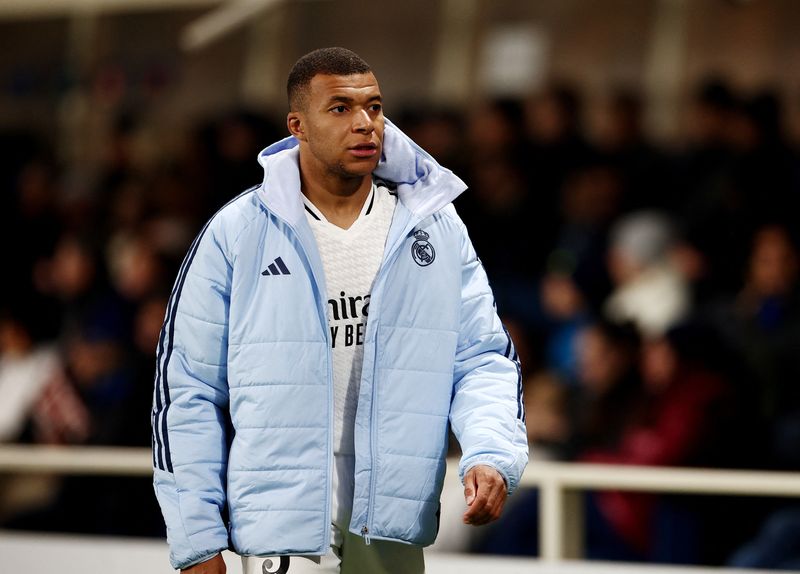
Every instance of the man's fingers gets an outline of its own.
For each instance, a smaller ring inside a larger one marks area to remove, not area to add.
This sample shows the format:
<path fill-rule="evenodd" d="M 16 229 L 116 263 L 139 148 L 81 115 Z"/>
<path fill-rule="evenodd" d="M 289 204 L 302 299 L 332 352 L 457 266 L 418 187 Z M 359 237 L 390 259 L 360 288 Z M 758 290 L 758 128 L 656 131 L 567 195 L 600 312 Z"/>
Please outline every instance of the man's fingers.
<path fill-rule="evenodd" d="M 504 486 L 502 491 L 498 492 L 498 496 L 497 497 L 492 505 L 490 514 L 489 518 L 489 522 L 496 520 L 500 517 L 507 497 L 507 492 Z"/>
<path fill-rule="evenodd" d="M 471 506 L 475 500 L 477 488 L 477 481 L 476 483 L 474 468 L 465 476 L 465 489 L 464 493 L 467 506 Z"/>
<path fill-rule="evenodd" d="M 473 517 L 478 515 L 484 512 L 487 505 L 488 498 L 485 493 L 479 491 L 479 493 L 475 496 L 473 501 L 467 510 L 465 515 Z"/>
<path fill-rule="evenodd" d="M 475 524 L 481 524 L 487 517 L 491 506 L 490 489 L 486 486 L 479 483 L 477 487 L 477 491 L 472 503 L 467 510 L 464 516 L 465 522 Z"/>
<path fill-rule="evenodd" d="M 479 484 L 479 490 L 474 502 L 467 510 L 464 516 L 465 522 L 478 525 L 487 523 L 499 516 L 500 505 L 498 504 L 499 494 L 488 487 Z"/>
<path fill-rule="evenodd" d="M 463 520 L 466 524 L 479 525 L 486 524 L 499 518 L 504 505 L 507 491 L 504 480 L 494 469 L 479 466 L 470 470 L 465 477 L 465 497 L 469 507 L 463 516 Z"/>

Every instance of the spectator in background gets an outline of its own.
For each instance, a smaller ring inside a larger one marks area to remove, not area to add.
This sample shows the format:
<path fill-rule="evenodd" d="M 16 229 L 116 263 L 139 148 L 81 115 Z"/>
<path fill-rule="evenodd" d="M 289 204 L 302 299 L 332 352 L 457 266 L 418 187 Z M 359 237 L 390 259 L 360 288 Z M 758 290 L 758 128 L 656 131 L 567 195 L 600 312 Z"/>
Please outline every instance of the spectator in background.
<path fill-rule="evenodd" d="M 56 375 L 60 368 L 59 356 L 56 348 L 43 342 L 41 338 L 41 320 L 37 319 L 38 310 L 34 299 L 17 298 L 11 305 L 7 303 L 0 314 L 0 442 L 14 442 L 20 440 L 35 403 L 47 385 Z"/>
<path fill-rule="evenodd" d="M 751 399 L 750 406 L 753 417 L 767 421 L 770 448 L 761 450 L 768 453 L 770 465 L 785 469 L 797 469 L 800 465 L 800 391 L 796 383 L 800 378 L 800 363 L 797 359 L 797 351 L 800 347 L 800 301 L 798 297 L 798 256 L 797 249 L 786 228 L 778 225 L 768 225 L 759 229 L 754 236 L 744 284 L 735 298 L 724 299 L 709 307 L 709 312 L 721 332 L 743 360 L 751 376 L 750 384 L 744 391 Z"/>
<path fill-rule="evenodd" d="M 719 186 L 723 183 L 731 163 L 731 152 L 729 140 L 730 126 L 736 105 L 736 98 L 728 84 L 721 80 L 711 78 L 697 88 L 691 102 L 685 126 L 685 136 L 687 143 L 685 154 L 681 159 L 680 170 L 683 176 L 682 186 L 674 190 L 672 194 L 674 201 L 671 205 L 673 211 L 680 211 L 686 207 L 688 201 L 691 205 L 698 206 L 707 202 L 718 193 Z"/>
<path fill-rule="evenodd" d="M 570 430 L 567 414 L 567 392 L 565 387 L 566 383 L 555 373 L 547 371 L 539 371 L 525 378 L 523 385 L 526 414 L 526 426 L 529 446 L 531 445 L 531 460 L 556 460 L 563 457 L 564 445 L 568 442 Z M 517 501 L 511 501 L 511 509 Z"/>
<path fill-rule="evenodd" d="M 73 412 L 63 409 L 66 392 L 59 389 L 58 394 L 52 398 L 47 396 L 38 404 L 35 419 L 35 431 L 39 431 L 41 442 L 58 443 L 121 444 L 130 442 L 123 439 L 129 430 L 123 426 L 123 417 L 132 388 L 132 383 L 121 338 L 124 333 L 117 331 L 117 326 L 112 323 L 108 325 L 91 318 L 77 330 L 68 332 L 64 345 L 66 351 L 64 379 L 58 383 L 58 387 L 74 389 L 77 400 Z M 64 436 L 58 427 L 52 428 L 63 416 L 65 423 L 69 418 L 81 416 L 84 420 L 80 434 Z"/>
<path fill-rule="evenodd" d="M 497 280 L 497 297 L 503 298 L 503 286 L 513 288 L 513 283 L 531 279 L 537 266 L 531 255 L 536 252 L 535 233 L 528 220 L 530 209 L 527 181 L 521 168 L 506 157 L 500 156 L 486 159 L 472 166 L 471 197 L 458 206 L 466 224 L 480 227 L 476 248 L 484 264 Z"/>
<path fill-rule="evenodd" d="M 479 104 L 467 118 L 467 139 L 471 158 L 488 158 L 509 157 L 514 163 L 523 159 L 525 138 L 523 119 L 524 110 L 520 102 L 513 99 L 497 99 Z M 475 167 L 474 163 L 469 167 Z"/>
<path fill-rule="evenodd" d="M 568 177 L 561 192 L 560 216 L 561 224 L 539 284 L 538 299 L 526 302 L 531 324 L 540 331 L 547 365 L 567 380 L 575 379 L 576 351 L 576 335 L 598 312 L 602 302 L 608 295 L 610 283 L 605 263 L 608 229 L 617 212 L 622 189 L 618 173 L 612 166 L 598 159 L 583 166 Z M 522 310 L 514 310 L 523 317 Z"/>
<path fill-rule="evenodd" d="M 645 134 L 643 118 L 644 103 L 638 92 L 621 88 L 615 90 L 606 104 L 600 123 L 596 144 L 600 152 L 619 173 L 626 192 L 621 202 L 623 211 L 633 211 L 647 209 L 668 209 L 671 205 L 670 195 L 675 188 L 674 178 L 668 168 L 664 152 L 651 143 Z"/>
<path fill-rule="evenodd" d="M 629 422 L 629 416 L 640 395 L 640 383 L 637 367 L 639 347 L 638 335 L 632 325 L 620 325 L 605 321 L 597 321 L 583 328 L 576 343 L 578 360 L 577 385 L 571 394 L 568 416 L 570 421 L 570 435 L 565 455 L 569 459 L 581 458 L 588 449 L 610 449 L 619 443 L 624 426 Z"/>
<path fill-rule="evenodd" d="M 692 100 L 686 123 L 687 148 L 677 162 L 675 169 L 676 184 L 670 191 L 669 211 L 677 216 L 688 240 L 707 271 L 710 290 L 715 293 L 734 288 L 737 269 L 745 252 L 737 234 L 744 229 L 731 173 L 734 157 L 730 142 L 730 128 L 736 108 L 736 97 L 727 83 L 713 77 L 698 87 Z"/>
<path fill-rule="evenodd" d="M 129 327 L 129 318 L 119 296 L 111 289 L 101 255 L 97 246 L 97 239 L 88 234 L 80 236 L 65 232 L 59 239 L 52 256 L 37 262 L 34 274 L 34 281 L 37 292 L 53 301 L 60 309 L 53 322 L 64 336 L 96 326 L 113 329 L 118 333 L 124 332 Z"/>
<path fill-rule="evenodd" d="M 631 409 L 621 434 L 613 445 L 586 449 L 577 458 L 582 461 L 595 463 L 684 466 L 709 463 L 721 439 L 717 434 L 727 413 L 725 406 L 729 389 L 724 376 L 708 365 L 701 350 L 713 344 L 713 333 L 696 326 L 686 326 L 670 330 L 665 336 L 643 341 L 641 371 L 645 394 L 635 408 Z M 674 541 L 674 537 L 658 536 L 658 529 L 668 528 L 673 533 L 695 529 L 695 519 L 675 519 L 673 515 L 665 522 L 658 522 L 658 498 L 653 495 L 616 492 L 601 492 L 596 495 L 597 509 L 634 556 L 647 556 L 658 561 L 691 560 L 699 551 L 691 537 L 679 537 L 680 545 L 671 544 L 665 549 L 661 544 L 661 540 Z M 614 551 L 608 558 L 618 557 Z M 662 507 L 667 502 L 661 498 Z"/>
<path fill-rule="evenodd" d="M 790 151 L 784 137 L 782 122 L 783 111 L 777 95 L 770 91 L 761 91 L 750 97 L 741 100 L 728 127 L 729 141 L 735 157 L 732 175 L 734 184 L 741 202 L 738 207 L 749 224 L 747 231 L 751 231 L 755 225 L 762 225 L 768 222 L 781 222 L 787 225 L 797 226 L 793 215 L 800 205 L 792 187 L 793 166 L 797 161 L 796 154 Z"/>
<path fill-rule="evenodd" d="M 614 288 L 604 307 L 605 314 L 614 322 L 632 321 L 645 337 L 657 337 L 687 317 L 691 306 L 689 285 L 668 257 L 677 237 L 670 221 L 665 215 L 655 212 L 641 212 L 625 216 L 617 222 L 611 232 L 608 260 L 608 265 Z"/>
<path fill-rule="evenodd" d="M 29 422 L 37 402 L 50 382 L 57 376 L 61 368 L 58 347 L 48 342 L 47 323 L 41 320 L 39 301 L 28 293 L 17 293 L 4 302 L 0 317 L 0 443 L 21 442 L 29 435 Z M 0 524 L 4 525 L 13 517 L 47 505 L 58 488 L 59 478 L 49 476 L 4 474 L 0 479 Z"/>
<path fill-rule="evenodd" d="M 542 345 L 545 349 L 545 360 L 547 367 L 560 377 L 570 381 L 576 378 L 577 365 L 578 335 L 591 318 L 591 311 L 581 288 L 574 279 L 574 275 L 563 272 L 557 268 L 545 274 L 540 285 L 540 303 L 544 318 L 547 323 Z"/>
<path fill-rule="evenodd" d="M 576 169 L 566 180 L 560 192 L 559 214 L 560 218 L 559 230 L 548 259 L 548 271 L 560 271 L 571 275 L 581 287 L 586 301 L 593 309 L 597 309 L 610 291 L 610 281 L 606 266 L 606 253 L 609 230 L 615 218 L 619 216 L 621 203 L 625 192 L 620 172 L 610 163 L 598 159 Z"/>
<path fill-rule="evenodd" d="M 142 127 L 140 115 L 132 110 L 125 110 L 117 115 L 114 120 L 105 150 L 105 154 L 95 193 L 101 200 L 108 196 L 109 192 L 130 181 L 140 177 L 140 168 L 136 160 L 136 138 Z"/>
<path fill-rule="evenodd" d="M 134 233 L 148 216 L 153 208 L 149 183 L 138 179 L 130 179 L 123 182 L 117 187 L 111 190 L 107 199 L 105 209 L 101 216 L 104 225 L 96 232 L 105 237 L 113 237 L 114 235 Z"/>
<path fill-rule="evenodd" d="M 571 172 L 585 163 L 592 153 L 591 147 L 584 137 L 581 98 L 574 88 L 565 84 L 555 84 L 534 95 L 525 104 L 525 135 L 529 143 L 525 160 L 525 164 L 532 178 L 533 189 L 537 197 L 537 209 L 553 214 L 558 204 L 558 193 L 566 178 Z"/>
<path fill-rule="evenodd" d="M 201 194 L 202 187 L 195 188 L 190 186 L 182 172 L 170 169 L 158 170 L 150 186 L 149 199 L 153 206 L 153 213 L 143 220 L 136 231 L 146 234 L 156 250 L 176 261 L 180 261 L 181 257 L 180 253 L 190 244 L 192 231 L 204 220 L 204 214 L 221 206 L 224 201 L 219 197 L 206 197 Z"/>
<path fill-rule="evenodd" d="M 140 413 L 146 411 L 152 401 L 153 353 L 166 309 L 166 297 L 165 258 L 158 253 L 151 237 L 142 232 L 129 234 L 117 233 L 111 240 L 106 251 L 107 265 L 116 308 L 125 320 L 119 335 L 119 341 L 123 346 L 119 348 L 119 360 L 123 361 L 126 377 L 117 381 L 120 388 L 124 387 L 125 405 L 113 415 L 119 430 L 115 433 L 114 444 L 145 446 L 150 444 L 150 426 L 146 417 L 141 417 Z"/>
<path fill-rule="evenodd" d="M 575 366 L 572 378 L 550 371 L 541 371 L 526 379 L 526 405 L 529 410 L 529 431 L 535 433 L 530 439 L 535 446 L 545 445 L 555 458 L 572 460 L 591 448 L 609 448 L 618 443 L 623 428 L 633 407 L 640 396 L 640 383 L 637 369 L 639 344 L 638 335 L 632 325 L 618 325 L 602 320 L 589 320 L 579 328 L 573 341 L 575 358 Z M 538 413 L 541 421 L 536 421 L 530 413 Z"/>
<path fill-rule="evenodd" d="M 28 287 L 32 277 L 34 261 L 50 254 L 58 238 L 62 224 L 58 208 L 58 175 L 50 160 L 45 158 L 36 158 L 24 164 L 20 170 L 12 198 L 15 203 L 6 213 L 9 217 L 3 224 L 2 234 L 6 238 L 3 244 L 16 246 L 13 250 L 8 250 L 7 262 L 15 271 L 15 277 L 10 280 L 12 284 Z"/>
<path fill-rule="evenodd" d="M 133 348 L 129 350 L 128 360 L 132 381 L 132 388 L 123 416 L 127 422 L 122 423 L 126 430 L 126 444 L 149 447 L 151 428 L 149 419 L 140 416 L 141 408 L 149 408 L 152 402 L 153 351 L 156 347 L 167 306 L 167 296 L 163 294 L 154 294 L 141 301 L 137 307 L 133 322 Z"/>
<path fill-rule="evenodd" d="M 562 192 L 565 183 L 573 172 L 586 164 L 591 155 L 591 147 L 584 138 L 582 122 L 582 103 L 577 91 L 570 86 L 555 84 L 534 95 L 524 103 L 524 155 L 519 161 L 529 182 L 530 200 L 527 215 L 530 238 L 529 245 L 533 245 L 537 251 L 534 259 L 536 275 L 545 271 L 546 258 L 552 249 L 560 228 L 560 209 L 563 204 Z"/>
<path fill-rule="evenodd" d="M 164 263 L 156 250 L 149 237 L 141 233 L 134 235 L 127 235 L 119 234 L 112 238 L 107 250 L 107 265 L 110 271 L 111 282 L 116 292 L 127 302 L 134 305 L 159 292 L 165 283 Z"/>
<path fill-rule="evenodd" d="M 472 190 L 455 203 L 466 225 L 482 229 L 477 235 L 476 249 L 484 263 L 496 279 L 494 287 L 497 296 L 501 301 L 510 300 L 519 295 L 520 282 L 528 280 L 537 273 L 536 253 L 539 245 L 538 234 L 541 229 L 537 220 L 530 220 L 537 213 L 532 208 L 527 175 L 522 162 L 525 152 L 521 104 L 514 100 L 496 100 L 481 104 L 467 118 L 467 150 L 469 162 L 466 180 Z"/>

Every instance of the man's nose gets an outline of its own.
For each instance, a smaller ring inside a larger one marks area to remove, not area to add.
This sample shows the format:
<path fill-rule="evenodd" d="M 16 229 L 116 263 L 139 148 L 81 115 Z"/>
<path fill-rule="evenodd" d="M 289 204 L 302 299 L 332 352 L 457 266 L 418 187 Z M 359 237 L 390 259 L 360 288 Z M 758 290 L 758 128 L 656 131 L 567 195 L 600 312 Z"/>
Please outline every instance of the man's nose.
<path fill-rule="evenodd" d="M 374 123 L 367 110 L 363 109 L 354 114 L 353 125 L 353 131 L 361 133 L 372 133 L 374 130 Z"/>

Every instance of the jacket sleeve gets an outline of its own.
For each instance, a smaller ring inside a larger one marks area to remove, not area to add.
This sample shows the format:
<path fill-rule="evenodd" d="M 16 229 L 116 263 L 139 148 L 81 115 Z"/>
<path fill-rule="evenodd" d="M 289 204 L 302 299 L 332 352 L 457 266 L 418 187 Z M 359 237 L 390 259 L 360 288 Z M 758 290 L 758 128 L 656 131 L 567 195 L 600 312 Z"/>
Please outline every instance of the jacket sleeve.
<path fill-rule="evenodd" d="M 212 220 L 194 241 L 181 267 L 170 298 L 157 350 L 157 362 L 152 416 L 154 487 L 166 523 L 171 565 L 177 570 L 204 561 L 228 546 L 228 533 L 223 513 L 226 503 L 225 483 L 228 454 L 228 396 L 227 373 L 228 321 L 232 269 Z"/>
<path fill-rule="evenodd" d="M 497 315 L 493 295 L 485 272 L 462 223 L 461 249 L 462 271 L 460 331 L 456 355 L 454 375 L 454 388 L 450 416 L 451 427 L 462 448 L 463 455 L 460 463 L 459 472 L 462 483 L 467 470 L 478 465 L 493 466 L 505 479 L 510 494 L 516 489 L 528 459 L 527 435 L 525 427 L 520 364 L 513 343 Z"/>

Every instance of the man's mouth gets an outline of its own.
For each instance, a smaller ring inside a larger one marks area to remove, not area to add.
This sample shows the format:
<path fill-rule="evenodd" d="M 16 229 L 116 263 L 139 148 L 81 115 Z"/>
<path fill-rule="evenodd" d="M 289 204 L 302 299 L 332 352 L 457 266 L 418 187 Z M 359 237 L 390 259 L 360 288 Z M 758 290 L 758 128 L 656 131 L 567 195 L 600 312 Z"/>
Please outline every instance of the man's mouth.
<path fill-rule="evenodd" d="M 357 157 L 362 158 L 367 158 L 372 157 L 376 154 L 378 150 L 378 146 L 374 143 L 365 143 L 354 146 L 349 148 L 350 153 Z"/>

